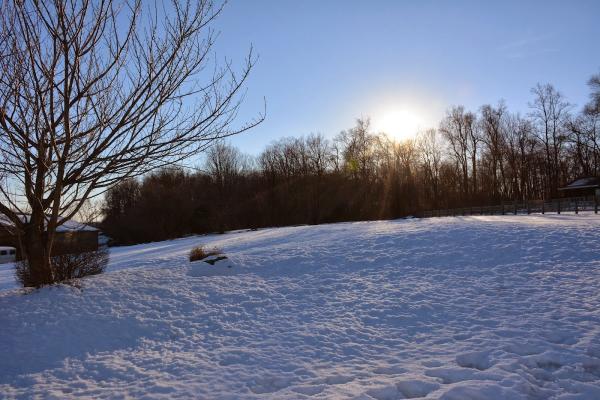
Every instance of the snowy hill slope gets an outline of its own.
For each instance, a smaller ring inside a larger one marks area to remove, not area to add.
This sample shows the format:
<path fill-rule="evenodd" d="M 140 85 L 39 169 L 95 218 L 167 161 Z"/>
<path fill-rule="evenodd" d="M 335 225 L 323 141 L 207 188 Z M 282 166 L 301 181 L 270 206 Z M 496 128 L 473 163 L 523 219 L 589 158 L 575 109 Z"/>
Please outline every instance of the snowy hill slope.
<path fill-rule="evenodd" d="M 116 397 L 241 399 L 252 398 L 290 399 L 313 398 L 396 399 L 408 398 L 479 399 L 600 399 L 600 218 L 592 215 L 565 216 L 471 217 L 353 223 L 273 229 L 184 239 L 112 249 L 109 273 L 83 280 L 80 289 L 62 284 L 22 296 L 17 288 L 0 292 L 0 398 Z M 244 272 L 232 276 L 188 277 L 187 252 L 198 242 L 221 247 Z M 1 287 L 15 286 L 6 269 L 0 276 Z"/>

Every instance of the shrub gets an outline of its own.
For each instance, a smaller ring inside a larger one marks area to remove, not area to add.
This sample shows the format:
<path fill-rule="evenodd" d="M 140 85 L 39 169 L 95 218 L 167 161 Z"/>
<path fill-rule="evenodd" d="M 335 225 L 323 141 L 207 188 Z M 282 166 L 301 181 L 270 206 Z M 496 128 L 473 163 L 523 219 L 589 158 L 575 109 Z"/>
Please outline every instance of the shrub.
<path fill-rule="evenodd" d="M 51 257 L 51 264 L 56 283 L 77 278 L 81 278 L 90 275 L 95 275 L 104 272 L 108 263 L 109 257 L 109 253 L 107 248 L 103 248 L 96 251 L 74 254 L 68 254 Z M 25 287 L 31 286 L 35 286 L 31 280 L 30 273 L 30 269 L 27 260 L 23 260 L 16 263 L 16 269 L 15 273 L 18 281 Z"/>
<path fill-rule="evenodd" d="M 222 254 L 222 250 L 216 247 L 210 248 L 204 248 L 202 245 L 194 247 L 190 252 L 189 257 L 190 262 L 194 261 L 201 260 L 209 256 L 220 255 Z"/>

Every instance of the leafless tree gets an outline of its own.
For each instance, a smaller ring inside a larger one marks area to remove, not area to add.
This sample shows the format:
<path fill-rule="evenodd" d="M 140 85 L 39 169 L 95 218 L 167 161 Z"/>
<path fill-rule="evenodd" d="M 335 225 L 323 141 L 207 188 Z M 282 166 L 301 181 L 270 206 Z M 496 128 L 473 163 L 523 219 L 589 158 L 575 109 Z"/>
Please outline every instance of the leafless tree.
<path fill-rule="evenodd" d="M 539 143 L 533 133 L 533 127 L 531 121 L 522 117 L 518 114 L 508 114 L 506 122 L 505 156 L 507 161 L 508 173 L 510 181 L 510 197 L 514 200 L 519 200 L 523 201 L 536 195 L 533 192 L 530 177 L 535 173 L 532 170 L 534 156 Z"/>
<path fill-rule="evenodd" d="M 236 148 L 222 141 L 219 141 L 207 151 L 206 164 L 205 168 L 208 173 L 214 180 L 218 187 L 223 188 L 231 183 L 242 171 L 244 167 L 244 162 L 242 153 Z"/>
<path fill-rule="evenodd" d="M 549 84 L 539 84 L 531 90 L 534 96 L 534 101 L 529 105 L 532 110 L 531 115 L 536 124 L 536 130 L 538 137 L 543 144 L 545 150 L 546 162 L 546 177 L 549 181 L 547 184 L 547 191 L 546 195 L 555 195 L 559 184 L 560 175 L 559 177 L 560 168 L 559 161 L 564 143 L 566 142 L 565 123 L 568 119 L 571 106 L 561 93 Z"/>
<path fill-rule="evenodd" d="M 439 205 L 440 179 L 440 173 L 443 160 L 443 153 L 442 144 L 439 135 L 435 129 L 430 129 L 418 134 L 417 141 L 417 146 L 421 159 L 421 164 L 424 171 L 426 187 L 429 187 L 432 194 L 432 206 L 436 209 Z"/>
<path fill-rule="evenodd" d="M 345 169 L 355 178 L 367 179 L 374 169 L 374 152 L 375 136 L 370 133 L 370 119 L 361 118 L 356 120 L 356 126 L 350 129 L 343 131 L 337 136 L 336 140 L 344 146 L 343 158 Z"/>
<path fill-rule="evenodd" d="M 490 105 L 485 105 L 481 107 L 481 115 L 480 122 L 482 134 L 482 140 L 485 145 L 487 150 L 488 160 L 487 164 L 488 170 L 488 174 L 491 178 L 491 193 L 493 197 L 498 198 L 505 194 L 506 186 L 504 164 L 504 152 L 506 137 L 506 131 L 505 126 L 506 122 L 507 110 L 504 103 L 500 102 L 496 108 Z"/>
<path fill-rule="evenodd" d="M 457 166 L 461 170 L 462 182 L 461 180 L 463 198 L 467 198 L 469 191 L 469 182 L 468 167 L 469 159 L 468 155 L 469 151 L 470 132 L 467 128 L 467 122 L 469 122 L 469 127 L 472 128 L 472 122 L 470 113 L 465 113 L 464 106 L 455 106 L 448 110 L 445 117 L 440 124 L 440 132 L 447 140 L 450 146 L 452 156 Z"/>
<path fill-rule="evenodd" d="M 209 0 L 195 0 L 147 3 L 140 0 L 63 0 L 0 1 L 0 212 L 11 221 L 21 240 L 21 247 L 31 269 L 32 281 L 38 286 L 56 281 L 50 261 L 56 228 L 75 215 L 88 198 L 96 196 L 124 179 L 140 175 L 156 168 L 171 165 L 204 150 L 216 139 L 240 133 L 258 124 L 264 116 L 237 127 L 233 125 L 243 96 L 243 86 L 256 60 L 251 49 L 242 68 L 236 72 L 229 60 L 220 63 L 212 57 L 215 37 L 211 24 L 222 11 L 222 6 Z"/>
<path fill-rule="evenodd" d="M 311 134 L 306 139 L 306 147 L 311 173 L 319 177 L 321 177 L 329 167 L 333 164 L 334 158 L 331 147 L 329 143 L 322 134 Z"/>
<path fill-rule="evenodd" d="M 590 97 L 590 102 L 585 106 L 584 112 L 588 114 L 600 115 L 600 73 L 594 75 L 589 79 L 588 84 L 591 90 Z"/>
<path fill-rule="evenodd" d="M 483 141 L 480 128 L 477 117 L 473 112 L 466 112 L 464 115 L 464 125 L 468 138 L 468 151 L 471 161 L 471 172 L 472 176 L 471 191 L 472 196 L 477 197 L 479 192 L 478 175 L 478 164 L 479 144 Z"/>
<path fill-rule="evenodd" d="M 566 127 L 568 131 L 568 137 L 570 156 L 575 160 L 574 165 L 571 166 L 575 175 L 590 176 L 597 176 L 600 166 L 600 74 L 592 76 L 587 83 L 591 89 L 590 100 L 584 107 L 581 113 L 575 116 L 566 118 Z"/>

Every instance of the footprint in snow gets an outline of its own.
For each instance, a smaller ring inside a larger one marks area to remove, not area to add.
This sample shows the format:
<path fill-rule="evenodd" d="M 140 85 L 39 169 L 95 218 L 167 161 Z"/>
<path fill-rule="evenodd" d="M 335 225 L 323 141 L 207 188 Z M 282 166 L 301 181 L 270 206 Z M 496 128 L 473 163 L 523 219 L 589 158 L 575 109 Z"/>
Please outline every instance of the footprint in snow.
<path fill-rule="evenodd" d="M 505 346 L 504 345 L 504 350 L 509 353 L 515 354 L 519 356 L 529 356 L 538 354 L 542 353 L 545 349 L 545 345 L 538 343 L 530 343 L 524 342 L 526 343 L 511 343 Z"/>
<path fill-rule="evenodd" d="M 291 389 L 293 391 L 297 393 L 309 396 L 313 396 L 318 394 L 322 392 L 326 386 L 322 385 L 307 385 L 305 386 L 298 386 Z"/>
<path fill-rule="evenodd" d="M 440 367 L 444 364 L 440 361 L 436 360 L 429 360 L 422 362 L 423 366 L 430 368 Z"/>
<path fill-rule="evenodd" d="M 386 386 L 384 387 L 374 388 L 367 391 L 366 394 L 372 398 L 379 400 L 395 400 L 401 398 L 397 386 Z"/>
<path fill-rule="evenodd" d="M 444 384 L 452 384 L 468 380 L 476 379 L 476 372 L 469 368 L 455 369 L 457 368 L 436 368 L 425 371 L 425 375 L 436 378 L 440 378 Z"/>
<path fill-rule="evenodd" d="M 354 379 L 350 376 L 340 375 L 334 375 L 326 378 L 325 381 L 327 384 L 332 385 L 344 384 L 352 381 Z"/>
<path fill-rule="evenodd" d="M 392 375 L 401 374 L 407 372 L 407 370 L 399 366 L 387 366 L 383 367 L 378 367 L 373 370 L 374 374 L 388 375 Z"/>
<path fill-rule="evenodd" d="M 490 353 L 489 351 L 479 351 L 477 352 L 473 352 L 461 354 L 456 357 L 456 361 L 458 365 L 464 368 L 471 368 L 476 369 L 482 371 L 491 368 L 492 364 L 489 357 Z"/>
<path fill-rule="evenodd" d="M 280 377 L 268 377 L 254 380 L 253 384 L 249 385 L 248 386 L 251 391 L 256 394 L 263 394 L 275 392 L 285 388 L 290 385 L 290 380 L 286 378 Z"/>
<path fill-rule="evenodd" d="M 459 341 L 470 339 L 473 335 L 469 333 L 464 333 L 460 334 L 455 334 L 452 338 L 456 340 Z"/>
<path fill-rule="evenodd" d="M 414 398 L 426 397 L 430 393 L 440 388 L 440 384 L 418 380 L 404 380 L 406 381 L 401 381 L 396 384 L 397 389 L 403 396 L 403 398 L 411 399 Z"/>

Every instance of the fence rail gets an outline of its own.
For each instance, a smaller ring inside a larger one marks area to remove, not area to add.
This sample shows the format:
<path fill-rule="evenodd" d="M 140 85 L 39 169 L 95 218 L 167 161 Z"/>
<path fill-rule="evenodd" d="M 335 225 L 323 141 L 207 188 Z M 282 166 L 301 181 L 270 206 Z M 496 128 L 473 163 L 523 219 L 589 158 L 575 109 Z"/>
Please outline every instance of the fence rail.
<path fill-rule="evenodd" d="M 542 213 L 540 214 L 551 213 L 573 212 L 576 214 L 583 211 L 594 211 L 597 215 L 599 206 L 598 198 L 595 196 L 589 196 L 585 197 L 574 197 L 545 200 L 529 200 L 525 202 L 505 202 L 499 205 L 468 207 L 449 209 L 444 209 L 425 211 L 422 215 L 427 218 L 432 217 L 478 215 L 492 215 L 523 214 Z"/>

